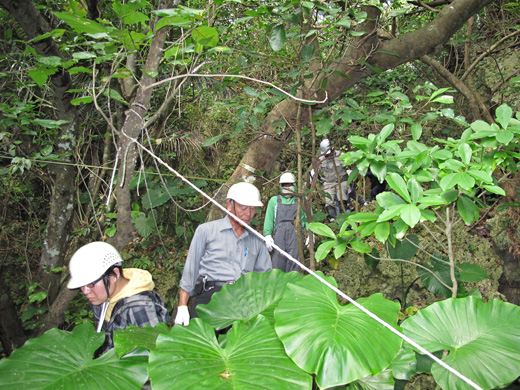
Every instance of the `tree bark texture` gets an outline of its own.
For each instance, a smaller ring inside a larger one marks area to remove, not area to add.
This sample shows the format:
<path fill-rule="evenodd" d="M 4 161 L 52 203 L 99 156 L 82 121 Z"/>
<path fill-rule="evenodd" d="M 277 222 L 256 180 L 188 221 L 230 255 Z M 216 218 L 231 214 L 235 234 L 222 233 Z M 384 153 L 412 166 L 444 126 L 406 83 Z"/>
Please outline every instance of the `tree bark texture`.
<path fill-rule="evenodd" d="M 75 168 L 68 164 L 64 165 L 52 164 L 48 167 L 48 172 L 53 184 L 49 216 L 47 223 L 40 261 L 40 283 L 47 292 L 50 302 L 54 300 L 59 290 L 60 275 L 48 271 L 64 264 L 66 251 L 68 246 L 69 230 L 72 219 L 74 207 L 73 201 L 75 192 L 74 193 Z M 54 152 L 59 155 L 63 155 L 63 161 L 73 163 L 71 157 L 77 137 L 77 131 L 76 108 L 70 103 L 70 95 L 65 92 L 72 88 L 72 81 L 70 75 L 64 71 L 59 71 L 50 76 L 50 85 L 53 95 L 53 105 L 55 109 L 57 119 L 68 121 L 61 128 L 61 132 L 54 145 Z M 0 0 L 0 6 L 6 9 L 9 13 L 23 29 L 29 40 L 52 30 L 30 0 Z M 40 56 L 55 56 L 62 57 L 58 46 L 52 38 L 47 38 L 31 44 Z"/>
<path fill-rule="evenodd" d="M 117 232 L 112 243 L 117 249 L 121 249 L 127 245 L 132 240 L 135 229 L 132 222 L 131 213 L 131 201 L 130 182 L 137 163 L 137 155 L 136 146 L 133 140 L 138 138 L 141 135 L 144 128 L 144 119 L 149 109 L 152 88 L 146 88 L 156 80 L 147 75 L 158 70 L 163 54 L 162 50 L 164 46 L 169 29 L 165 27 L 156 32 L 150 47 L 144 69 L 148 72 L 143 72 L 142 81 L 136 93 L 136 95 L 130 107 L 126 112 L 126 118 L 119 135 L 118 147 L 119 153 L 119 175 L 118 184 L 116 189 L 117 205 Z M 170 1 L 162 1 L 159 8 L 171 8 L 174 2 Z"/>
<path fill-rule="evenodd" d="M 333 71 L 317 74 L 316 80 L 307 81 L 299 90 L 299 95 L 307 99 L 321 100 L 327 95 L 327 102 L 314 107 L 323 108 L 359 81 L 374 74 L 371 69 L 377 68 L 383 71 L 414 60 L 442 48 L 452 35 L 464 25 L 469 18 L 485 6 L 490 4 L 495 0 L 455 0 L 443 8 L 432 22 L 420 29 L 383 42 L 377 37 L 376 30 L 379 11 L 374 7 L 367 7 L 368 19 L 363 29 L 367 34 L 358 38 L 335 63 L 322 66 L 321 70 L 328 69 Z M 261 132 L 270 135 L 258 138 L 252 143 L 236 169 L 230 178 L 230 183 L 244 180 L 253 181 L 258 179 L 258 172 L 269 172 L 296 126 L 299 101 L 287 99 L 275 106 L 265 119 L 261 127 Z M 273 124 L 281 120 L 287 122 L 287 128 L 281 138 L 275 135 Z M 304 127 L 312 118 L 303 109 L 298 125 Z M 328 78 L 325 85 L 323 78 Z M 366 67 L 363 63 L 368 64 L 370 68 Z M 322 85 L 327 86 L 321 90 Z"/>
<path fill-rule="evenodd" d="M 18 317 L 14 304 L 10 298 L 9 287 L 4 284 L 4 280 L 0 277 L 0 337 L 2 345 L 5 351 L 5 355 L 9 356 L 12 351 L 17 348 L 22 346 L 26 339 L 21 322 Z"/>

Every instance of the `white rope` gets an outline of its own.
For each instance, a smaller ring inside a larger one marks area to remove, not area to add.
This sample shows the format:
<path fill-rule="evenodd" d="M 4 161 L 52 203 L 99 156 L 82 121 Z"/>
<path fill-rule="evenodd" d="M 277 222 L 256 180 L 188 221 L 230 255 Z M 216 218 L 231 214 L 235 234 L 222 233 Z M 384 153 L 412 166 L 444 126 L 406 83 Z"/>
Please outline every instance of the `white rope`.
<path fill-rule="evenodd" d="M 96 332 L 99 333 L 100 333 L 103 324 L 105 320 L 105 318 L 109 305 L 109 304 L 108 300 L 103 303 L 101 312 L 100 316 L 98 320 L 98 326 Z"/>
<path fill-rule="evenodd" d="M 354 300 L 337 288 L 332 285 L 323 278 L 307 267 L 275 244 L 271 245 L 284 256 L 296 264 L 301 268 L 313 276 L 325 285 L 358 308 L 370 317 L 404 340 L 424 354 L 461 379 L 476 390 L 483 390 L 482 388 L 437 357 L 397 330 Z M 265 237 L 250 226 L 241 220 L 216 201 L 185 178 L 179 173 L 141 144 L 135 139 L 125 134 L 128 137 L 136 144 L 169 170 L 224 212 L 231 217 L 264 242 L 266 241 Z"/>

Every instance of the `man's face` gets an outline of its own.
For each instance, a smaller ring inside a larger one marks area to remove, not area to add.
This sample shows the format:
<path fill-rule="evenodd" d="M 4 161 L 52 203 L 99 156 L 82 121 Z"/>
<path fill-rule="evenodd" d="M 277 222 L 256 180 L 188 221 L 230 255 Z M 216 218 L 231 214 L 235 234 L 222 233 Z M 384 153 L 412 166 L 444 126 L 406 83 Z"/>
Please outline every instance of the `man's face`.
<path fill-rule="evenodd" d="M 107 292 L 102 277 L 99 278 L 99 279 L 80 288 L 92 305 L 99 305 L 106 301 L 107 301 Z M 111 297 L 114 293 L 115 289 L 115 285 L 118 279 L 119 273 L 119 269 L 114 269 L 114 274 L 111 274 L 108 279 L 109 287 L 109 293 Z"/>
<path fill-rule="evenodd" d="M 232 202 L 228 201 L 227 204 L 227 210 L 231 213 L 244 222 L 249 225 L 255 214 L 257 208 L 254 206 L 247 206 L 240 204 L 236 202 Z"/>
<path fill-rule="evenodd" d="M 84 286 L 80 288 L 92 305 L 99 305 L 107 300 L 107 295 L 103 280 L 99 279 L 94 282 Z"/>

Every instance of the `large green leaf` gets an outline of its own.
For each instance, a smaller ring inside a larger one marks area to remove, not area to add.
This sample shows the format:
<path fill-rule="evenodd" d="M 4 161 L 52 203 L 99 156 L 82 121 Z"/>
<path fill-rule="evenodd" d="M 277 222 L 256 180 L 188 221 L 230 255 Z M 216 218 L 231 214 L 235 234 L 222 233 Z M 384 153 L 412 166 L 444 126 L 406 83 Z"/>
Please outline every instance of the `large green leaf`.
<path fill-rule="evenodd" d="M 240 277 L 234 285 L 225 285 L 222 290 L 213 295 L 211 301 L 206 305 L 197 305 L 197 314 L 210 325 L 217 329 L 222 329 L 228 326 L 237 320 L 249 320 L 261 314 L 274 323 L 274 311 L 285 290 L 287 284 L 301 280 L 303 276 L 297 272 L 286 273 L 278 269 L 274 269 L 265 273 L 247 273 Z"/>
<path fill-rule="evenodd" d="M 507 129 L 511 120 L 513 113 L 511 108 L 505 104 L 503 104 L 496 109 L 496 120 L 501 124 L 504 129 Z"/>
<path fill-rule="evenodd" d="M 370 167 L 371 171 L 381 184 L 385 178 L 387 173 L 387 163 L 384 161 L 375 161 L 370 164 Z"/>
<path fill-rule="evenodd" d="M 387 175 L 387 182 L 392 189 L 398 194 L 407 202 L 411 202 L 410 194 L 409 194 L 406 183 L 401 175 L 392 172 Z"/>
<path fill-rule="evenodd" d="M 272 30 L 269 36 L 269 42 L 271 47 L 274 51 L 278 51 L 282 49 L 285 43 L 286 39 L 286 33 L 283 24 L 282 24 L 275 26 Z"/>
<path fill-rule="evenodd" d="M 421 216 L 421 212 L 417 206 L 413 204 L 409 204 L 402 207 L 400 212 L 400 216 L 403 221 L 409 226 L 413 228 L 419 221 Z"/>
<path fill-rule="evenodd" d="M 205 47 L 214 47 L 218 44 L 219 40 L 218 30 L 212 27 L 206 26 L 202 26 L 194 29 L 192 35 L 196 43 L 200 44 Z"/>
<path fill-rule="evenodd" d="M 484 189 L 485 189 L 491 193 L 492 193 L 504 196 L 506 195 L 504 190 L 501 187 L 489 185 L 483 185 Z"/>
<path fill-rule="evenodd" d="M 443 359 L 445 363 L 470 379 L 484 389 L 500 388 L 516 379 L 520 374 L 520 307 L 497 300 L 484 303 L 476 297 L 467 297 L 437 302 L 422 310 L 402 323 L 404 334 L 429 351 L 449 350 L 448 356 Z M 469 390 L 473 388 L 437 363 L 434 363 L 431 370 L 434 378 L 441 388 L 453 390 Z"/>
<path fill-rule="evenodd" d="M 237 321 L 225 336 L 226 342 L 220 345 L 211 326 L 199 318 L 192 319 L 189 326 L 174 326 L 169 335 L 160 335 L 157 341 L 157 349 L 150 353 L 149 372 L 153 390 L 180 389 L 209 390 L 216 389 L 223 390 L 286 389 L 291 390 L 312 389 L 312 377 L 296 366 L 287 355 L 273 328 L 265 317 L 260 315 L 249 323 Z"/>
<path fill-rule="evenodd" d="M 70 332 L 54 329 L 50 330 L 40 337 L 28 340 L 23 347 L 14 351 L 9 358 L 5 358 L 0 361 L 0 389 L 28 389 L 35 390 L 39 389 L 52 390 L 56 389 L 75 390 L 80 388 L 89 389 L 134 389 L 139 390 L 147 380 L 146 366 L 129 359 L 119 359 L 113 348 L 98 359 L 93 359 L 94 353 L 105 341 L 104 333 L 96 333 L 92 324 L 82 324 L 77 326 Z"/>
<path fill-rule="evenodd" d="M 275 328 L 288 354 L 298 366 L 310 373 L 316 374 L 316 381 L 320 388 L 326 388 L 352 382 L 368 375 L 376 375 L 388 366 L 397 354 L 402 344 L 401 339 L 352 304 L 340 307 L 335 292 L 309 274 L 296 284 L 289 284 L 275 312 Z M 357 302 L 388 323 L 396 327 L 400 304 L 384 299 L 380 293 L 366 298 L 361 298 Z M 334 278 L 327 277 L 327 281 L 335 286 Z"/>
<path fill-rule="evenodd" d="M 137 327 L 133 325 L 129 326 L 126 329 L 114 331 L 114 346 L 117 353 L 120 356 L 130 353 L 138 348 L 144 348 L 148 350 L 154 350 L 156 345 L 156 340 L 159 334 L 167 334 L 170 330 L 166 323 L 161 322 L 154 327 L 147 325 L 143 327 Z"/>
<path fill-rule="evenodd" d="M 419 238 L 415 235 L 408 235 L 405 239 L 397 241 L 394 247 L 388 244 L 387 243 L 386 248 L 389 254 L 390 258 L 395 259 L 410 260 L 414 257 L 418 250 L 419 244 Z"/>
<path fill-rule="evenodd" d="M 334 247 L 336 240 L 326 240 L 320 244 L 316 251 L 315 257 L 318 262 L 324 259 L 328 254 L 333 247 Z"/>
<path fill-rule="evenodd" d="M 460 281 L 474 283 L 481 281 L 481 280 L 489 278 L 489 276 L 486 271 L 476 264 L 468 263 L 458 263 L 457 266 L 460 270 L 460 274 L 459 277 Z"/>
<path fill-rule="evenodd" d="M 403 348 L 392 362 L 390 368 L 395 379 L 399 379 L 408 380 L 416 373 L 417 362 L 415 357 L 415 353 L 412 349 L 408 347 Z"/>
<path fill-rule="evenodd" d="M 385 370 L 379 374 L 375 376 L 368 376 L 364 378 L 358 380 L 350 384 L 346 388 L 346 390 L 394 390 L 395 383 L 392 374 L 391 370 Z"/>
<path fill-rule="evenodd" d="M 406 203 L 401 197 L 396 194 L 392 192 L 384 192 L 377 195 L 376 198 L 379 205 L 384 208 L 388 208 L 392 206 L 405 204 Z"/>
<path fill-rule="evenodd" d="M 478 207 L 471 198 L 470 198 L 462 194 L 457 201 L 457 210 L 462 218 L 466 225 L 471 225 L 473 222 L 478 220 L 480 213 Z"/>
<path fill-rule="evenodd" d="M 411 197 L 411 201 L 414 203 L 418 201 L 417 200 L 421 198 L 423 193 L 423 189 L 419 183 L 415 178 L 409 180 L 408 185 Z"/>
<path fill-rule="evenodd" d="M 314 222 L 308 224 L 308 229 L 314 233 L 320 235 L 326 236 L 335 240 L 336 236 L 330 227 L 322 223 Z"/>
<path fill-rule="evenodd" d="M 465 165 L 469 165 L 471 161 L 472 153 L 473 152 L 471 146 L 466 143 L 461 143 L 458 148 L 458 152 L 460 157 L 462 161 Z"/>
<path fill-rule="evenodd" d="M 54 14 L 60 19 L 64 21 L 78 33 L 96 34 L 103 33 L 107 33 L 114 29 L 113 27 L 105 26 L 92 20 L 88 19 L 72 14 L 68 12 L 55 12 Z"/>
<path fill-rule="evenodd" d="M 452 293 L 450 289 L 440 283 L 439 278 L 446 286 L 453 287 L 450 274 L 450 265 L 446 262 L 450 261 L 445 257 L 439 254 L 435 254 L 436 257 L 430 257 L 431 266 L 426 263 L 422 263 L 423 266 L 431 271 L 431 273 L 423 268 L 417 267 L 417 272 L 426 288 L 433 293 L 446 298 L 452 297 Z M 459 272 L 455 269 L 455 275 L 458 281 Z"/>
<path fill-rule="evenodd" d="M 381 222 L 389 220 L 396 217 L 400 216 L 402 210 L 407 206 L 410 206 L 407 204 L 401 204 L 397 205 L 391 206 L 382 212 L 379 216 L 377 222 Z"/>
<path fill-rule="evenodd" d="M 377 240 L 383 243 L 386 242 L 387 239 L 390 233 L 390 226 L 388 222 L 378 223 L 375 229 L 374 234 Z"/>

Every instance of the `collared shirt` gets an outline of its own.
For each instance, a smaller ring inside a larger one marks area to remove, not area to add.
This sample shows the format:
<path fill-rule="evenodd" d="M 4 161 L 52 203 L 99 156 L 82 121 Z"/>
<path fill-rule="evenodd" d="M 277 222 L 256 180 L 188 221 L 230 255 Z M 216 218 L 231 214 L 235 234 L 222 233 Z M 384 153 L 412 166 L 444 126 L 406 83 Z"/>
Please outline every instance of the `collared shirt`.
<path fill-rule="evenodd" d="M 272 269 L 271 258 L 264 242 L 245 229 L 239 239 L 232 226 L 228 216 L 221 219 L 202 224 L 196 230 L 190 246 L 180 285 L 183 290 L 192 294 L 198 277 L 208 276 L 208 281 L 235 281 L 242 275 L 248 272 L 266 272 Z"/>

